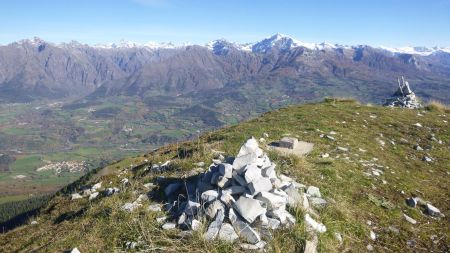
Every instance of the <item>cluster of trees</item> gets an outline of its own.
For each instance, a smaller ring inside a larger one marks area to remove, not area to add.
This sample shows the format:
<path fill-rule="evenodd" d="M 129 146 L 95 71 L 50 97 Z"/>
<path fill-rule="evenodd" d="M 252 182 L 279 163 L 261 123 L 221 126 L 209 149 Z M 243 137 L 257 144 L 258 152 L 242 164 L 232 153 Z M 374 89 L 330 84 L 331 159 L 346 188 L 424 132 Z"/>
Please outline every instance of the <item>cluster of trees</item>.
<path fill-rule="evenodd" d="M 13 163 L 15 161 L 15 157 L 7 155 L 8 154 L 1 154 L 0 152 L 0 172 L 5 171 L 9 171 L 9 164 Z"/>
<path fill-rule="evenodd" d="M 44 195 L 40 196 L 32 197 L 25 200 L 9 202 L 0 204 L 0 232 L 5 232 L 13 228 L 23 224 L 31 217 L 37 214 L 40 208 L 47 204 L 52 195 Z"/>

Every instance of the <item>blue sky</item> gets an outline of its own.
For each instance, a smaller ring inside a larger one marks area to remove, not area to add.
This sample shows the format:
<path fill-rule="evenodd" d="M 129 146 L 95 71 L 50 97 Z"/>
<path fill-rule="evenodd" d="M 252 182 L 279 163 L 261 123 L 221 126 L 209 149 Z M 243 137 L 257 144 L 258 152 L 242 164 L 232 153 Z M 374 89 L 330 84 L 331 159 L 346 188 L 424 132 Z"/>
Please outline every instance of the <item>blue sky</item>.
<path fill-rule="evenodd" d="M 344 44 L 367 44 L 377 46 L 404 46 L 408 45 L 439 46 L 450 46 L 450 0 L 293 0 L 229 0 L 225 1 L 207 0 L 0 0 L 0 44 L 6 44 L 18 40 L 36 36 L 52 42 L 58 42 L 75 40 L 91 44 L 110 42 L 116 42 L 122 39 L 138 42 L 159 41 L 171 41 L 177 43 L 189 42 L 202 44 L 215 39 L 222 38 L 239 42 L 253 42 L 278 32 L 289 35 L 305 42 L 326 42 Z"/>

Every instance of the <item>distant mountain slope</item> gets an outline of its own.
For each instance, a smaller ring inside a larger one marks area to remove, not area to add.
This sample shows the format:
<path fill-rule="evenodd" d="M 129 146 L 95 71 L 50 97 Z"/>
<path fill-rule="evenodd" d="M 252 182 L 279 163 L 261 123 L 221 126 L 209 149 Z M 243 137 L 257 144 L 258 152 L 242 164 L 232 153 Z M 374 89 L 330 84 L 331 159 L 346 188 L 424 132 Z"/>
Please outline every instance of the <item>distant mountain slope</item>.
<path fill-rule="evenodd" d="M 148 63 L 163 58 L 164 52 L 160 50 L 158 52 L 145 49 L 135 48 L 131 49 L 121 48 L 114 50 L 91 47 L 75 43 L 58 46 L 36 38 L 32 40 L 27 40 L 0 47 L 0 101 L 30 101 L 39 98 L 46 98 L 79 97 L 93 91 L 107 80 L 113 80 L 127 76 Z"/>
<path fill-rule="evenodd" d="M 446 101 L 450 100 L 450 50 L 446 48 L 410 48 L 404 49 L 375 48 L 368 46 L 345 46 L 323 43 L 319 44 L 305 43 L 283 35 L 278 34 L 253 44 L 239 44 L 221 40 L 214 41 L 204 46 L 193 45 L 176 47 L 170 44 L 154 45 L 139 45 L 131 43 L 124 43 L 117 45 L 95 46 L 82 45 L 75 42 L 57 45 L 38 39 L 21 41 L 0 47 L 0 101 L 29 101 L 40 98 L 58 98 L 71 97 L 80 98 L 91 93 L 90 98 L 121 95 L 140 96 L 168 95 L 172 96 L 202 91 L 212 91 L 236 84 L 285 86 L 290 90 L 303 91 L 300 97 L 316 92 L 312 87 L 316 89 L 328 88 L 331 95 L 342 95 L 346 94 L 375 102 L 391 93 L 397 76 L 402 75 L 406 76 L 419 96 Z M 313 98 L 320 98 L 317 93 Z"/>

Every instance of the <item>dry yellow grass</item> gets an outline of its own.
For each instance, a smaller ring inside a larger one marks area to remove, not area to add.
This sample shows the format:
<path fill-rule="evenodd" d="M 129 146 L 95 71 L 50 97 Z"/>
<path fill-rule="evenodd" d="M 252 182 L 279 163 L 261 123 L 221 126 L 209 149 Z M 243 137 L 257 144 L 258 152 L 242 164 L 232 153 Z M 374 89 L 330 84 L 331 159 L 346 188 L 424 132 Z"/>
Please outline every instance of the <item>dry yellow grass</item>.
<path fill-rule="evenodd" d="M 435 100 L 430 100 L 425 107 L 428 110 L 432 111 L 447 112 L 447 113 L 450 112 L 450 106 L 443 103 L 439 101 Z"/>

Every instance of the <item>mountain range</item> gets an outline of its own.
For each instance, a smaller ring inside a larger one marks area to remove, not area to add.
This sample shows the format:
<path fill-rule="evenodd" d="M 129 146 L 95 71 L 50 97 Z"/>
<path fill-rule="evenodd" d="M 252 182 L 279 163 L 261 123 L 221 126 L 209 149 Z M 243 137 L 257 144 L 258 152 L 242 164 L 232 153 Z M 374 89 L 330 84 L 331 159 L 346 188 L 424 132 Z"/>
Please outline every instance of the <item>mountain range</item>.
<path fill-rule="evenodd" d="M 218 39 L 205 45 L 186 45 L 178 46 L 171 43 L 154 43 L 140 44 L 129 42 L 91 46 L 75 42 L 55 44 L 37 38 L 12 43 L 0 47 L 0 102 L 28 102 L 41 99 L 91 99 L 121 95 L 144 98 L 159 96 L 186 96 L 191 98 L 199 95 L 208 96 L 225 93 L 237 89 L 257 90 L 262 88 L 289 96 L 300 102 L 313 100 L 326 96 L 353 96 L 368 102 L 378 102 L 392 93 L 396 88 L 395 79 L 401 75 L 406 76 L 419 96 L 425 99 L 450 100 L 450 48 L 429 48 L 421 47 L 389 48 L 383 47 L 377 48 L 365 45 L 351 46 L 335 45 L 327 43 L 305 43 L 284 35 L 277 34 L 255 43 L 240 44 Z"/>

